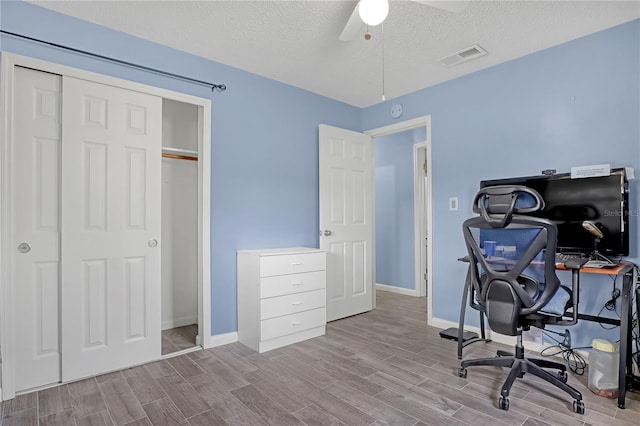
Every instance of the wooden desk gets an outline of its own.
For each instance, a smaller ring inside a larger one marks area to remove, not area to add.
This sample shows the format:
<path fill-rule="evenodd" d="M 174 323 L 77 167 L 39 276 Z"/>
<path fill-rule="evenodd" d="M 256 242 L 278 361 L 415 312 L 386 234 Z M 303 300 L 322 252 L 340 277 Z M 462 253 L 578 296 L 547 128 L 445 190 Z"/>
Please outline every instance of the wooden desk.
<path fill-rule="evenodd" d="M 579 273 L 622 276 L 623 280 L 621 294 L 621 306 L 622 312 L 619 320 L 605 317 L 587 315 L 578 313 L 578 319 L 583 320 L 590 321 L 620 326 L 619 369 L 618 402 L 618 408 L 625 409 L 625 403 L 626 391 L 634 381 L 632 359 L 632 331 L 631 327 L 632 321 L 633 281 L 634 273 L 634 265 L 627 263 L 621 263 L 615 268 L 581 268 Z M 556 266 L 557 270 L 571 271 L 564 267 Z"/>
<path fill-rule="evenodd" d="M 582 267 L 580 270 L 581 273 L 587 273 L 609 275 L 623 275 L 626 270 L 634 266 L 624 263 L 619 263 L 616 267 L 610 268 L 596 268 Z M 556 265 L 556 270 L 569 271 L 571 270 L 561 265 Z"/>

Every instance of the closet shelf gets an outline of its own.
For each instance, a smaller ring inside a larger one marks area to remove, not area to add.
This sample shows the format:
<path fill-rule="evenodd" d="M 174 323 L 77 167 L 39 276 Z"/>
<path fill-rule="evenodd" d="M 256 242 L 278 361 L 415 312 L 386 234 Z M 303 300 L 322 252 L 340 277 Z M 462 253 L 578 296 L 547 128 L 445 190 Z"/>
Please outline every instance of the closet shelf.
<path fill-rule="evenodd" d="M 178 159 L 185 160 L 198 161 L 198 152 L 196 151 L 176 148 L 162 147 L 162 157 L 167 158 Z"/>

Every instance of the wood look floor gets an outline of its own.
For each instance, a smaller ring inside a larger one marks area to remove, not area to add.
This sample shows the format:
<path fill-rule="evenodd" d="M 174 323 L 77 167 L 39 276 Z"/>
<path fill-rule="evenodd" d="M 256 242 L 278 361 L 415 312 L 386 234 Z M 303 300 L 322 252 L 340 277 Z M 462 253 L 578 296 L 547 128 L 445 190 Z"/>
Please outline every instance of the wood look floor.
<path fill-rule="evenodd" d="M 629 395 L 625 411 L 618 409 L 615 401 L 594 395 L 585 386 L 587 377 L 570 375 L 569 382 L 582 390 L 586 405 L 586 415 L 573 414 L 569 396 L 529 375 L 517 381 L 512 390 L 509 411 L 499 410 L 496 405 L 505 372 L 495 367 L 470 367 L 467 379 L 457 377 L 456 343 L 438 337 L 438 330 L 426 326 L 426 300 L 378 291 L 378 308 L 371 312 L 330 323 L 324 336 L 259 355 L 238 343 L 196 352 L 113 373 L 20 396 L 2 404 L 2 425 L 226 425 L 493 425 L 640 425 L 640 399 L 638 394 Z M 496 349 L 509 349 L 502 345 L 478 343 L 465 348 L 465 357 L 493 356 Z"/>
<path fill-rule="evenodd" d="M 162 355 L 166 355 L 196 346 L 196 337 L 198 333 L 198 327 L 196 323 L 188 326 L 177 327 L 172 329 L 163 330 L 161 334 L 162 336 L 162 342 L 161 351 Z"/>

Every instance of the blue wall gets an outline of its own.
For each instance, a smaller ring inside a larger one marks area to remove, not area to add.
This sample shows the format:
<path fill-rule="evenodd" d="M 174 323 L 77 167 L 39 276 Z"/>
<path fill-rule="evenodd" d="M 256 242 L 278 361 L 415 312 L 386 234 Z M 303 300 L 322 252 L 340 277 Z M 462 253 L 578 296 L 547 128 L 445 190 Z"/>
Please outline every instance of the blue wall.
<path fill-rule="evenodd" d="M 607 163 L 617 167 L 630 166 L 640 173 L 640 20 L 632 22 L 597 33 L 429 88 L 367 108 L 363 112 L 363 129 L 377 128 L 392 123 L 388 113 L 393 104 L 402 103 L 405 119 L 431 114 L 432 123 L 433 223 L 433 317 L 457 322 L 458 308 L 466 267 L 455 260 L 465 251 L 460 227 L 464 219 L 472 215 L 470 203 L 481 179 L 539 174 L 542 169 L 557 169 L 559 173 L 569 171 L 570 166 Z M 610 297 L 612 286 L 608 278 L 583 277 L 580 308 L 586 313 L 597 314 Z M 573 332 L 576 345 L 590 344 L 591 338 L 603 336 L 616 341 L 617 331 L 607 332 L 598 325 L 582 322 Z M 638 261 L 638 180 L 631 182 L 631 219 L 631 261 Z M 459 212 L 448 211 L 448 198 L 459 197 Z M 560 278 L 568 284 L 570 275 L 561 272 Z M 476 315 L 470 315 L 468 321 L 477 323 Z"/>
<path fill-rule="evenodd" d="M 414 184 L 413 145 L 426 141 L 426 128 L 420 128 L 375 138 L 375 189 L 376 283 L 408 289 L 415 289 L 414 204 Z"/>
<path fill-rule="evenodd" d="M 361 110 L 357 108 L 290 86 L 195 56 L 41 8 L 27 3 L 2 1 L 0 27 L 5 30 L 203 80 L 225 83 L 228 88 L 227 92 L 212 94 L 208 88 L 113 64 L 7 36 L 0 37 L 2 50 L 211 99 L 212 103 L 211 255 L 212 335 L 236 331 L 236 250 L 241 249 L 293 246 L 318 246 L 318 124 L 322 123 L 357 131 L 361 128 Z"/>

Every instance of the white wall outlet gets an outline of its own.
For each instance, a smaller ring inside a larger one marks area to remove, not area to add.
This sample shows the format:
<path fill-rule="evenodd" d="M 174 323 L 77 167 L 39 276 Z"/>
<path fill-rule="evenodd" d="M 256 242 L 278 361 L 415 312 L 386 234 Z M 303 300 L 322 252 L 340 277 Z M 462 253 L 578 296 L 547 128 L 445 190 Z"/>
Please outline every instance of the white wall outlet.
<path fill-rule="evenodd" d="M 458 211 L 458 197 L 453 197 L 449 198 L 449 210 L 452 211 Z"/>

